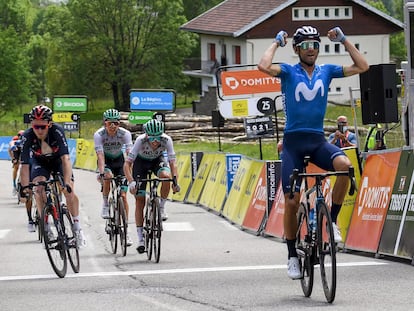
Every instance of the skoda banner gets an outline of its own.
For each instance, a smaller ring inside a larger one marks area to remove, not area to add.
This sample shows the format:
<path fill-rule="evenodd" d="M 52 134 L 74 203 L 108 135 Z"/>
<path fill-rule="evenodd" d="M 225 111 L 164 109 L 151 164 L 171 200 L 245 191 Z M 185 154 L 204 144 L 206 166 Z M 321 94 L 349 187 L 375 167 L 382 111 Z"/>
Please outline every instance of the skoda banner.
<path fill-rule="evenodd" d="M 53 101 L 53 108 L 54 112 L 86 112 L 87 110 L 87 101 L 88 101 L 86 96 L 54 96 Z"/>

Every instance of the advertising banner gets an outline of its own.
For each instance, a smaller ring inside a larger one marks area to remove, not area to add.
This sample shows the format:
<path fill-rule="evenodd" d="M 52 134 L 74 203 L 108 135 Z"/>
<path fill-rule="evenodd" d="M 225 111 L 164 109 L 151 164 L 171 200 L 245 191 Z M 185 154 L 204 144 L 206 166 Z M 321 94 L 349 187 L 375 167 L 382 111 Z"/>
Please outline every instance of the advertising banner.
<path fill-rule="evenodd" d="M 199 166 L 194 180 L 192 184 L 188 195 L 185 202 L 191 203 L 198 204 L 201 193 L 202 194 L 204 186 L 211 168 L 214 160 L 215 154 L 204 153 Z"/>
<path fill-rule="evenodd" d="M 11 136 L 2 136 L 4 137 L 0 137 L 0 159 L 3 160 L 11 160 L 9 155 L 8 152 L 9 144 L 13 137 Z"/>
<path fill-rule="evenodd" d="M 217 212 L 220 213 L 224 203 L 226 196 L 227 185 L 226 181 L 227 179 L 225 154 L 216 154 L 214 160 L 204 187 L 203 192 L 199 200 L 199 204 L 200 204 Z"/>
<path fill-rule="evenodd" d="M 366 161 L 360 183 L 358 188 L 358 192 L 346 240 L 345 247 L 351 249 L 372 252 L 377 252 L 392 193 L 401 153 L 401 151 L 392 151 L 388 152 L 369 155 Z"/>
<path fill-rule="evenodd" d="M 178 179 L 177 181 L 180 186 L 180 192 L 174 194 L 171 190 L 168 198 L 170 199 L 183 202 L 184 201 L 191 186 L 192 181 L 191 170 L 191 160 L 189 152 L 188 154 L 178 154 L 176 160 Z"/>
<path fill-rule="evenodd" d="M 174 90 L 167 89 L 161 90 L 146 90 L 142 89 L 140 90 L 130 90 L 130 107 L 131 111 L 167 111 L 171 112 L 175 111 L 175 102 L 176 94 Z"/>
<path fill-rule="evenodd" d="M 390 203 L 382 232 L 378 253 L 387 254 L 411 259 L 414 254 L 414 220 L 413 191 L 414 156 L 412 150 L 403 150 L 401 154 Z"/>
<path fill-rule="evenodd" d="M 224 96 L 264 93 L 280 92 L 281 88 L 281 83 L 279 78 L 273 77 L 258 70 L 244 70 L 240 71 L 221 71 L 222 91 Z"/>
<path fill-rule="evenodd" d="M 227 181 L 226 194 L 228 194 L 232 186 L 233 181 L 240 164 L 241 159 L 241 155 L 239 154 L 226 154 L 226 163 Z"/>
<path fill-rule="evenodd" d="M 246 213 L 242 225 L 243 228 L 251 230 L 258 234 L 260 232 L 264 219 L 266 215 L 268 200 L 267 190 L 266 171 L 267 167 L 264 165 L 261 170 L 259 178 L 253 193 Z"/>
<path fill-rule="evenodd" d="M 54 96 L 53 99 L 53 111 L 56 112 L 86 112 L 88 107 L 87 108 L 88 101 L 86 96 Z"/>
<path fill-rule="evenodd" d="M 231 221 L 237 224 L 241 225 L 244 218 L 259 177 L 261 171 L 264 164 L 264 162 L 243 157 L 242 158 L 230 191 L 225 203 L 222 214 Z"/>

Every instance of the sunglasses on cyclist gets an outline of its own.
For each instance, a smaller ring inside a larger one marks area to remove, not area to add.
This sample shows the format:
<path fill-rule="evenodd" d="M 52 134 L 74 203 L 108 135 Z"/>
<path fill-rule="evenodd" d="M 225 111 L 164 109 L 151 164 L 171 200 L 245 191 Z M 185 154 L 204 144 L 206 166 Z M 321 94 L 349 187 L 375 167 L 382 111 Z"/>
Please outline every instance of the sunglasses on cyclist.
<path fill-rule="evenodd" d="M 119 126 L 120 122 L 116 121 L 106 121 L 109 126 Z"/>
<path fill-rule="evenodd" d="M 295 46 L 299 46 L 302 50 L 315 49 L 319 49 L 319 47 L 320 45 L 318 41 L 304 41 L 299 44 Z"/>
<path fill-rule="evenodd" d="M 159 142 L 161 141 L 161 137 L 159 136 L 148 136 L 148 138 L 150 142 L 155 142 L 153 141 Z"/>
<path fill-rule="evenodd" d="M 32 125 L 32 128 L 37 130 L 42 129 L 40 130 L 44 130 L 49 126 L 47 125 Z"/>

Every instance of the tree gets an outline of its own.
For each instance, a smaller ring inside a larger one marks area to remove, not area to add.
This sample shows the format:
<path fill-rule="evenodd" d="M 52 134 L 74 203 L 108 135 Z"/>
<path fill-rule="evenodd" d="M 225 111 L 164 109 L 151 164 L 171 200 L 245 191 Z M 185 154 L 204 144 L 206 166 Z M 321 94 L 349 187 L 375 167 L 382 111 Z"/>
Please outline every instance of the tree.
<path fill-rule="evenodd" d="M 86 73 L 91 72 L 96 85 L 109 87 L 112 93 L 116 109 L 125 110 L 129 109 L 129 91 L 133 88 L 182 88 L 187 79 L 181 72 L 183 58 L 190 53 L 192 47 L 195 43 L 192 35 L 179 30 L 179 26 L 183 24 L 186 20 L 183 14 L 182 1 L 157 0 L 74 0 L 69 2 L 68 7 L 72 15 L 72 29 L 78 40 L 73 42 L 72 51 L 77 50 L 87 54 L 82 59 L 83 63 L 82 71 Z"/>
<path fill-rule="evenodd" d="M 399 32 L 390 36 L 390 56 L 393 61 L 399 64 L 402 61 L 407 59 L 407 53 L 405 45 L 404 36 L 404 32 Z M 372 6 L 381 11 L 389 15 L 391 15 L 398 19 L 402 21 L 403 19 L 402 12 L 403 4 L 403 0 L 385 1 L 386 5 L 381 1 L 374 1 L 370 0 L 366 2 Z"/>

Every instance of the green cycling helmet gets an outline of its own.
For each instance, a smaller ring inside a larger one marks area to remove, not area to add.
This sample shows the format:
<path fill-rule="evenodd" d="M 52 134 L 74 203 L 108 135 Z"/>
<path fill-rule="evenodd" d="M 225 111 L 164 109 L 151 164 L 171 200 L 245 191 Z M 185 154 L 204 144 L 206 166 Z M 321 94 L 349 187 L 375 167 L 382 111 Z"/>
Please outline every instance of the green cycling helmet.
<path fill-rule="evenodd" d="M 108 120 L 120 120 L 120 114 L 118 110 L 114 109 L 108 109 L 103 113 L 103 117 L 105 121 Z"/>
<path fill-rule="evenodd" d="M 164 123 L 161 121 L 154 119 L 152 119 L 147 122 L 144 124 L 145 132 L 150 136 L 161 136 L 164 131 Z"/>

